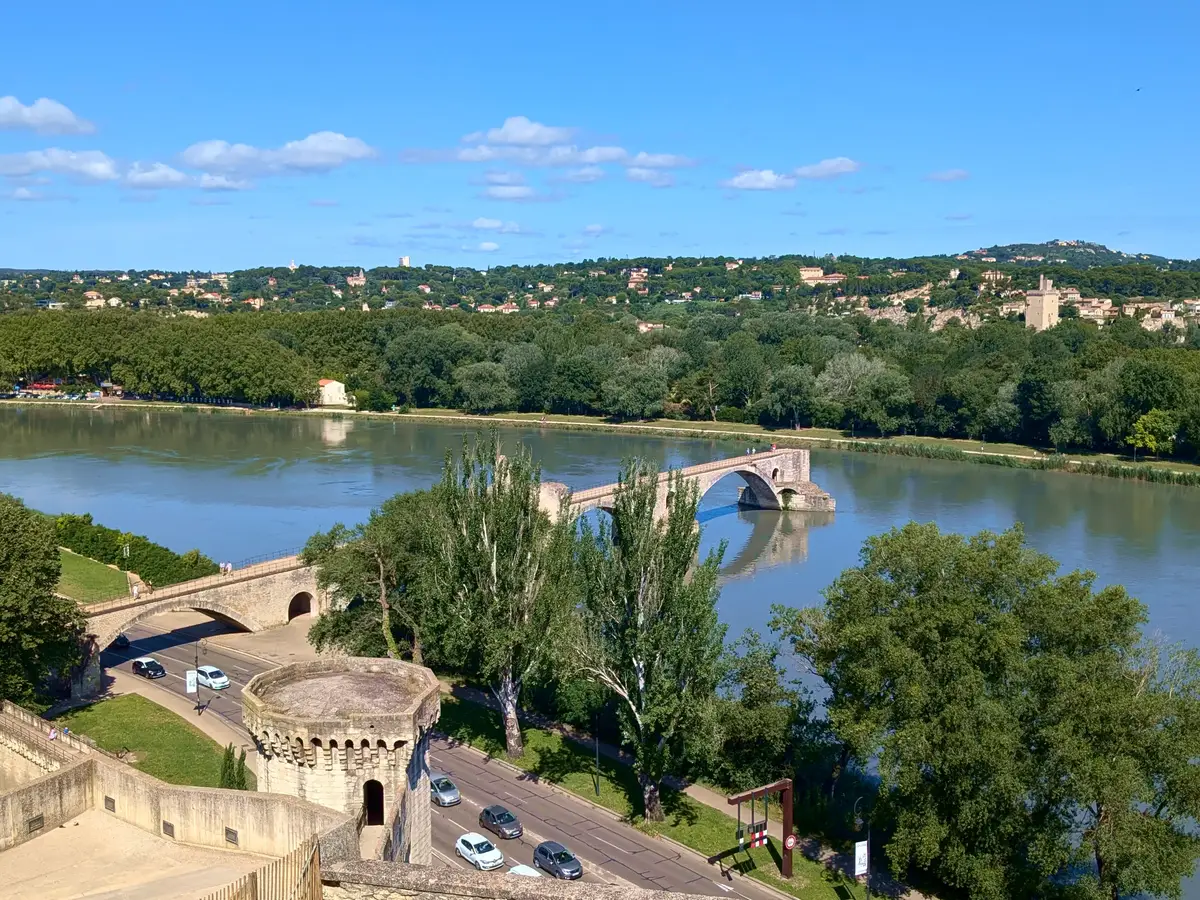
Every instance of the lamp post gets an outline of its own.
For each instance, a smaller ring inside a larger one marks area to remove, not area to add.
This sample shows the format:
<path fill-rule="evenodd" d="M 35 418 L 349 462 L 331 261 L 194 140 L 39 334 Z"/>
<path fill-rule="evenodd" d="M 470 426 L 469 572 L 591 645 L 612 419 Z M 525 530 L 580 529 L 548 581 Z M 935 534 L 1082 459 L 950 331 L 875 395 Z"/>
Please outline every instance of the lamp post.
<path fill-rule="evenodd" d="M 596 796 L 600 797 L 600 760 L 599 737 L 599 713 L 595 713 L 594 726 L 595 754 L 595 776 L 594 783 Z"/>
<path fill-rule="evenodd" d="M 198 713 L 202 715 L 203 709 L 200 699 L 200 683 L 198 678 L 199 660 L 202 653 L 206 655 L 207 651 L 207 639 L 202 639 L 195 644 L 195 665 L 194 667 L 197 672 L 196 691 L 197 698 L 196 703 L 196 709 Z"/>
<path fill-rule="evenodd" d="M 866 841 L 867 845 L 865 881 L 865 900 L 870 900 L 870 824 L 869 819 L 866 819 Z M 855 802 L 852 815 L 853 815 L 856 831 L 862 830 L 864 822 L 864 818 L 859 816 L 858 811 L 859 805 L 864 798 L 861 795 Z"/>

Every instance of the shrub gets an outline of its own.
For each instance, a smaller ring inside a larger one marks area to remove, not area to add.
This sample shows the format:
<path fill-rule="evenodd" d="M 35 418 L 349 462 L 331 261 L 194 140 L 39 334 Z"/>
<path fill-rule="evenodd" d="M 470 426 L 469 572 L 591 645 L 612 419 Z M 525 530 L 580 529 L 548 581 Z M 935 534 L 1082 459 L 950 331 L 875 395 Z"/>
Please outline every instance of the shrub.
<path fill-rule="evenodd" d="M 117 530 L 94 524 L 91 515 L 68 515 L 57 516 L 55 524 L 59 544 L 77 553 L 107 564 L 113 564 L 122 570 L 135 572 L 144 580 L 161 587 L 217 573 L 218 568 L 215 562 L 194 549 L 180 555 L 139 535 L 123 534 Z M 124 554 L 128 545 L 128 557 Z"/>

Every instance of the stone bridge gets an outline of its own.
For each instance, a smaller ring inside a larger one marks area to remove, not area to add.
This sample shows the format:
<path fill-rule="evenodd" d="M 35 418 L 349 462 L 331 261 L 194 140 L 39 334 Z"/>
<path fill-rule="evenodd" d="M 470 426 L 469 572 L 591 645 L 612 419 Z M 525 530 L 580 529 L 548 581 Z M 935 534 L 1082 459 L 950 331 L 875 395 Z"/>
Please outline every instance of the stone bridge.
<path fill-rule="evenodd" d="M 807 510 L 831 512 L 835 510 L 835 500 L 810 480 L 810 451 L 806 449 L 779 449 L 695 465 L 678 470 L 682 477 L 696 484 L 701 497 L 719 481 L 729 475 L 736 475 L 746 484 L 739 496 L 739 505 L 751 508 L 781 510 Z M 554 481 L 542 484 L 540 503 L 543 509 L 554 519 L 559 513 L 562 498 L 570 494 L 569 508 L 572 513 L 581 513 L 591 509 L 612 510 L 618 486 L 614 484 L 573 492 L 565 485 Z M 671 473 L 665 472 L 659 475 L 659 491 L 657 515 L 664 516 L 666 512 L 667 487 Z"/>
<path fill-rule="evenodd" d="M 126 597 L 86 606 L 87 632 L 93 639 L 93 653 L 83 677 L 86 690 L 100 678 L 99 652 L 107 648 L 119 634 L 138 622 L 159 614 L 189 609 L 206 612 L 251 632 L 256 632 L 283 625 L 300 616 L 317 616 L 325 607 L 327 600 L 317 587 L 314 570 L 293 555 L 219 574 L 143 592 L 139 598 Z"/>

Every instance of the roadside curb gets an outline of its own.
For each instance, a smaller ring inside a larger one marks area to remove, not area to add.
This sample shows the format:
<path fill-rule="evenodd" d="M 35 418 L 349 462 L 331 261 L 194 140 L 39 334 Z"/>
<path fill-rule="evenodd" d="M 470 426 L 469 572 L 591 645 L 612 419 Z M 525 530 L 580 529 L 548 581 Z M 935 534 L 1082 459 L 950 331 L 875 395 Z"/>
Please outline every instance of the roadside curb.
<path fill-rule="evenodd" d="M 630 821 L 612 810 L 596 803 L 583 796 L 549 781 L 538 779 L 536 783 L 557 794 L 568 797 L 606 815 L 615 822 L 634 828 Z M 492 755 L 468 743 L 459 740 L 434 729 L 430 733 L 449 742 L 456 748 L 465 748 L 478 756 L 502 767 L 520 776 L 531 777 L 531 773 L 497 756 Z M 693 848 L 665 835 L 634 829 L 649 839 L 666 842 L 711 867 L 710 859 Z M 730 872 L 734 878 L 745 878 L 756 886 L 769 892 L 782 900 L 798 900 L 795 896 L 782 891 L 763 881 L 743 874 Z M 718 867 L 714 867 L 715 872 L 725 875 Z"/>

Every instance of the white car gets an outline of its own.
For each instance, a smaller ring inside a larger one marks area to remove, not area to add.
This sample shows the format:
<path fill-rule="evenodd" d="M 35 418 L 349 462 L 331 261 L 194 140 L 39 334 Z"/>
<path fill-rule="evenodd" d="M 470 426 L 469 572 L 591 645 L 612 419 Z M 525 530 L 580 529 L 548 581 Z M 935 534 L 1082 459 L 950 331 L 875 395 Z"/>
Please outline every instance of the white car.
<path fill-rule="evenodd" d="M 230 687 L 230 681 L 227 675 L 218 668 L 208 665 L 197 667 L 197 680 L 200 685 L 207 687 L 213 690 L 222 690 Z"/>
<path fill-rule="evenodd" d="M 529 865 L 519 864 L 510 868 L 507 874 L 512 875 L 528 877 L 542 877 L 542 873 Z"/>
<path fill-rule="evenodd" d="M 485 871 L 495 869 L 503 866 L 505 862 L 503 853 L 494 846 L 491 841 L 480 834 L 473 832 L 469 832 L 460 837 L 456 843 L 455 848 L 456 854 L 480 870 Z"/>

